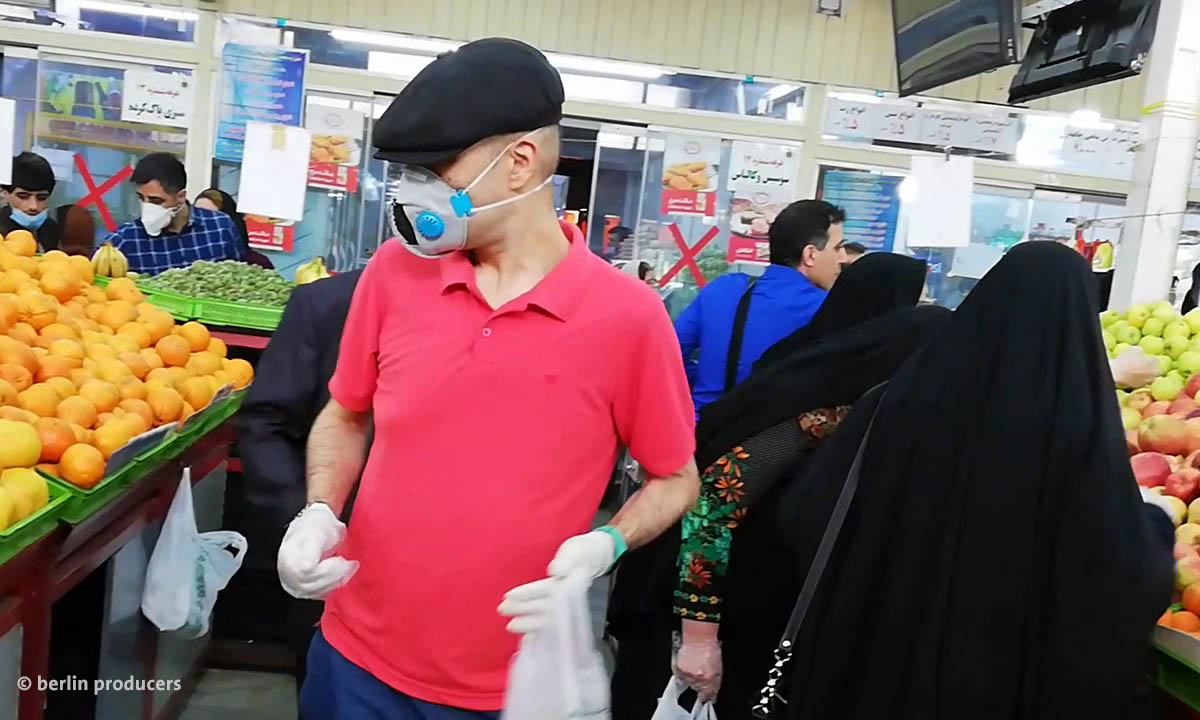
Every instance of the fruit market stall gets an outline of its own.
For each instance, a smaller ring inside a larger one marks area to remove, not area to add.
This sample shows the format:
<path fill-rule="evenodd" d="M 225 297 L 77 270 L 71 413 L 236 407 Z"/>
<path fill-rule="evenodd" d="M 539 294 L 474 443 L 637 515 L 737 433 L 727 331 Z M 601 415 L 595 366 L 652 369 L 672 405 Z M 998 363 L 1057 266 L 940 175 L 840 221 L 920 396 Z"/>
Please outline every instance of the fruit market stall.
<path fill-rule="evenodd" d="M 64 717 L 160 718 L 182 690 L 204 644 L 157 633 L 138 613 L 146 560 L 184 468 L 191 468 L 200 529 L 219 527 L 232 430 L 229 422 L 254 374 L 248 361 L 229 357 L 226 344 L 199 321 L 178 322 L 169 311 L 149 300 L 128 277 L 95 284 L 96 261 L 52 251 L 38 257 L 28 232 L 15 231 L 0 245 L 0 718 L 36 719 L 54 709 Z M 17 677 L 52 678 L 77 669 L 80 678 L 123 677 L 172 680 L 167 688 L 144 683 L 132 693 L 47 692 L 47 687 L 17 685 Z M 79 623 L 79 605 L 96 609 L 95 623 Z M 52 643 L 52 626 L 62 628 Z M 85 638 L 70 637 L 82 627 Z"/>
<path fill-rule="evenodd" d="M 1176 527 L 1176 602 L 1164 611 L 1155 632 L 1156 656 L 1151 678 L 1165 691 L 1194 710 L 1200 711 L 1200 309 L 1181 317 L 1167 301 L 1148 305 L 1131 306 L 1127 311 L 1109 311 L 1101 315 L 1104 342 L 1111 357 L 1117 357 L 1136 346 L 1158 364 L 1159 374 L 1145 387 L 1117 392 L 1131 465 L 1139 486 L 1162 497 Z"/>

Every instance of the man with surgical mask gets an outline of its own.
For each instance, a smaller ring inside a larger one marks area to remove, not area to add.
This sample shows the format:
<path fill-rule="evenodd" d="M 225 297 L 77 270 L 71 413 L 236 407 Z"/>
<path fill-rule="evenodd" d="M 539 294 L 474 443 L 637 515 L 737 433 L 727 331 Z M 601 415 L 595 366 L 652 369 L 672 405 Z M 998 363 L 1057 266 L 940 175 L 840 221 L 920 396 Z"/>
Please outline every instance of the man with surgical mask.
<path fill-rule="evenodd" d="M 397 237 L 384 243 L 362 273 L 347 320 L 328 402 L 308 434 L 307 505 L 287 529 L 276 561 L 283 588 L 297 597 L 326 599 L 326 609 L 310 650 L 300 706 L 304 717 L 442 720 L 497 717 L 504 704 L 508 667 L 521 633 L 535 632 L 549 623 L 550 596 L 568 576 L 589 581 L 609 571 L 625 550 L 648 542 L 679 518 L 697 498 L 693 419 L 684 369 L 669 319 L 654 290 L 591 253 L 578 228 L 557 220 L 548 183 L 557 166 L 563 89 L 557 72 L 540 51 L 514 40 L 485 38 L 438 57 L 405 86 L 375 127 L 376 156 L 395 167 L 388 215 Z M 650 478 L 609 524 L 589 531 L 621 445 L 627 446 Z M 361 468 L 371 419 L 375 429 L 348 529 L 338 518 Z"/>
<path fill-rule="evenodd" d="M 12 158 L 12 184 L 0 185 L 0 196 L 7 204 L 0 212 L 0 234 L 6 235 L 15 230 L 27 230 L 33 234 L 41 252 L 57 249 L 59 245 L 60 228 L 57 222 L 48 216 L 48 202 L 56 183 L 51 166 L 43 157 L 31 152 L 23 152 Z"/>
<path fill-rule="evenodd" d="M 117 228 L 108 240 L 129 259 L 129 269 L 134 272 L 155 275 L 171 268 L 186 267 L 199 260 L 213 261 L 245 259 L 240 236 L 231 218 L 222 212 L 190 206 L 186 197 L 187 176 L 183 164 L 175 157 L 167 153 L 152 153 L 142 158 L 135 167 L 131 182 L 136 186 L 140 207 L 140 217 Z"/>

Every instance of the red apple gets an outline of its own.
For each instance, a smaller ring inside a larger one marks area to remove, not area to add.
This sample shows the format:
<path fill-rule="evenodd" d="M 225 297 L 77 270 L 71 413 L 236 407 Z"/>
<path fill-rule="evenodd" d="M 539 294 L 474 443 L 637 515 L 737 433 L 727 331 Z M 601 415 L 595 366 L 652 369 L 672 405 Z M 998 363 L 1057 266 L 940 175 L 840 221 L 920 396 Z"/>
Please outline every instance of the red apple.
<path fill-rule="evenodd" d="M 1184 393 L 1189 397 L 1194 398 L 1200 391 L 1200 373 L 1197 373 L 1189 378 L 1185 386 Z"/>
<path fill-rule="evenodd" d="M 1143 389 L 1131 392 L 1126 401 L 1124 406 L 1132 408 L 1140 412 L 1147 406 L 1154 402 L 1153 397 L 1148 389 Z"/>
<path fill-rule="evenodd" d="M 1131 457 L 1131 465 L 1138 484 L 1144 487 L 1155 487 L 1163 485 L 1171 472 L 1171 467 L 1164 456 L 1155 452 L 1142 452 Z"/>
<path fill-rule="evenodd" d="M 1179 498 L 1186 504 L 1200 496 L 1200 470 L 1185 468 L 1172 473 L 1165 482 L 1164 494 Z"/>
<path fill-rule="evenodd" d="M 1183 467 L 1196 467 L 1200 470 L 1200 466 L 1192 464 L 1196 452 L 1200 450 L 1200 417 L 1190 418 L 1184 421 L 1185 430 L 1187 434 L 1188 456 L 1189 462 L 1184 463 Z"/>
<path fill-rule="evenodd" d="M 1127 430 L 1125 434 L 1127 445 L 1127 452 L 1131 457 L 1139 453 L 1140 451 L 1138 436 L 1137 430 Z"/>
<path fill-rule="evenodd" d="M 1143 418 L 1162 415 L 1167 415 L 1170 407 L 1171 403 L 1167 401 L 1155 401 L 1145 407 L 1142 411 Z"/>
<path fill-rule="evenodd" d="M 1180 414 L 1186 416 L 1192 412 L 1200 409 L 1200 405 L 1190 397 L 1180 396 L 1169 404 L 1168 413 L 1173 415 Z"/>
<path fill-rule="evenodd" d="M 1173 551 L 1174 558 L 1176 561 L 1191 557 L 1195 557 L 1200 556 L 1200 546 L 1188 544 L 1180 542 L 1176 542 Z"/>
<path fill-rule="evenodd" d="M 1185 455 L 1188 451 L 1188 433 L 1183 420 L 1169 415 L 1150 416 L 1143 420 L 1138 429 L 1139 435 L 1139 446 L 1144 450 L 1156 452 L 1168 455 Z"/>
<path fill-rule="evenodd" d="M 1180 469 L 1187 468 L 1191 468 L 1200 469 L 1200 449 L 1190 452 L 1180 466 Z"/>

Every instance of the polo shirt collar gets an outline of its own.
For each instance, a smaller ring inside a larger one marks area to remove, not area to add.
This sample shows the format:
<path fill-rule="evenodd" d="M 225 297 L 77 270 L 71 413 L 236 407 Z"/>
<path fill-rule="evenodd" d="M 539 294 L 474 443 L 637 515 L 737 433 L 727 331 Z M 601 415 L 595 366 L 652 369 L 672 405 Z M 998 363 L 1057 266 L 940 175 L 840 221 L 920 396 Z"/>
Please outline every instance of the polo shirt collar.
<path fill-rule="evenodd" d="M 805 275 L 795 268 L 777 264 L 769 264 L 764 272 L 764 276 L 773 280 L 805 285 L 815 287 Z"/>
<path fill-rule="evenodd" d="M 535 306 L 563 322 L 569 319 L 584 293 L 583 282 L 590 267 L 590 251 L 581 231 L 577 226 L 560 220 L 559 225 L 570 244 L 568 253 L 535 287 L 509 304 L 513 307 L 523 309 Z M 467 288 L 478 295 L 473 266 L 467 252 L 457 252 L 440 260 L 443 294 L 455 288 Z"/>

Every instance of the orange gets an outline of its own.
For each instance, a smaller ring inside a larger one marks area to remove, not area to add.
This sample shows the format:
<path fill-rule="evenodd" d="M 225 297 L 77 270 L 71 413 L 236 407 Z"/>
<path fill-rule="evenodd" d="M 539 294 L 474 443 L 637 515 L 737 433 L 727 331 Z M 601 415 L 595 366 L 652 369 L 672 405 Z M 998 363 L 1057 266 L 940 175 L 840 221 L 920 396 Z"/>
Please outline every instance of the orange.
<path fill-rule="evenodd" d="M 81 395 L 75 395 L 64 399 L 58 404 L 55 415 L 86 430 L 94 427 L 97 421 L 98 412 L 94 403 L 89 399 Z"/>
<path fill-rule="evenodd" d="M 192 353 L 186 367 L 198 375 L 210 375 L 222 370 L 222 359 L 214 354 L 207 351 Z"/>
<path fill-rule="evenodd" d="M 133 374 L 129 367 L 118 359 L 104 359 L 98 361 L 96 374 L 99 379 L 114 383 L 123 378 Z"/>
<path fill-rule="evenodd" d="M 18 406 L 41 417 L 54 417 L 59 401 L 58 393 L 50 386 L 43 383 L 36 383 L 18 394 Z"/>
<path fill-rule="evenodd" d="M 142 434 L 151 429 L 151 425 L 144 417 L 137 413 L 128 413 L 119 417 L 118 422 L 124 425 L 129 432 L 130 439 Z"/>
<path fill-rule="evenodd" d="M 152 369 L 144 357 L 138 352 L 123 352 L 118 355 L 118 360 L 124 364 L 132 376 L 138 379 L 144 379 Z"/>
<path fill-rule="evenodd" d="M 32 346 L 35 342 L 38 336 L 36 330 L 27 323 L 21 322 L 16 323 L 9 328 L 8 335 L 9 339 L 14 339 L 27 346 Z"/>
<path fill-rule="evenodd" d="M 127 376 L 116 383 L 120 395 L 122 400 L 129 399 L 137 399 L 144 400 L 147 396 L 147 390 L 145 384 L 140 380 L 132 376 Z"/>
<path fill-rule="evenodd" d="M 167 379 L 169 384 L 176 389 L 179 390 L 183 382 L 190 377 L 194 377 L 194 373 L 183 367 L 174 367 L 172 368 L 167 368 Z"/>
<path fill-rule="evenodd" d="M 58 303 L 53 297 L 39 292 L 32 292 L 22 296 L 22 320 L 27 323 L 37 331 L 57 321 Z"/>
<path fill-rule="evenodd" d="M 140 351 L 141 356 L 144 358 L 151 371 L 164 367 L 163 360 L 153 348 L 147 348 Z"/>
<path fill-rule="evenodd" d="M 110 412 L 107 412 L 98 414 L 96 430 L 112 421 L 116 416 Z M 93 439 L 94 437 L 94 431 L 93 433 Z M 94 441 L 92 444 L 95 445 Z"/>
<path fill-rule="evenodd" d="M 222 339 L 214 337 L 210 339 L 210 341 L 206 351 L 222 359 L 227 358 L 227 345 Z"/>
<path fill-rule="evenodd" d="M 113 359 L 117 357 L 118 351 L 109 346 L 105 341 L 95 341 L 85 346 L 87 357 L 94 360 Z"/>
<path fill-rule="evenodd" d="M 10 420 L 24 423 L 32 425 L 40 418 L 32 413 L 14 406 L 4 406 L 0 408 L 0 419 Z"/>
<path fill-rule="evenodd" d="M 1171 625 L 1174 629 L 1186 632 L 1193 632 L 1200 631 L 1200 616 L 1190 611 L 1184 610 L 1173 614 L 1171 618 Z"/>
<path fill-rule="evenodd" d="M 47 337 L 55 339 L 76 339 L 77 335 L 72 328 L 65 324 L 56 322 L 48 325 L 41 330 L 39 335 L 43 337 Z"/>
<path fill-rule="evenodd" d="M 162 338 L 170 334 L 174 326 L 174 318 L 167 312 L 154 308 L 152 312 L 146 312 L 141 316 L 140 321 L 147 328 L 150 333 L 152 342 L 156 343 Z"/>
<path fill-rule="evenodd" d="M 136 338 L 131 335 L 117 333 L 108 339 L 108 345 L 118 352 L 118 354 L 125 352 L 136 353 L 141 349 Z"/>
<path fill-rule="evenodd" d="M 25 366 L 9 363 L 7 364 L 0 364 L 0 379 L 8 382 L 18 392 L 25 390 L 33 384 L 33 375 Z"/>
<path fill-rule="evenodd" d="M 64 399 L 75 394 L 76 390 L 76 385 L 72 380 L 62 377 L 53 377 L 46 380 L 45 383 L 54 389 L 60 399 Z"/>
<path fill-rule="evenodd" d="M 166 366 L 183 366 L 188 362 L 191 352 L 189 342 L 180 336 L 168 335 L 156 342 L 155 348 Z"/>
<path fill-rule="evenodd" d="M 105 304 L 98 318 L 92 318 L 105 327 L 114 330 L 137 319 L 137 311 L 132 303 L 126 300 L 112 300 Z"/>
<path fill-rule="evenodd" d="M 4 242 L 4 247 L 14 254 L 22 257 L 31 258 L 37 251 L 37 244 L 32 233 L 27 230 L 19 229 L 8 233 L 5 237 Z"/>
<path fill-rule="evenodd" d="M 45 463 L 40 463 L 36 465 L 36 469 L 42 473 L 55 478 L 59 478 L 59 472 L 57 464 Z"/>
<path fill-rule="evenodd" d="M 162 367 L 152 369 L 147 375 L 143 382 L 149 383 L 157 381 L 168 386 L 172 385 L 172 376 L 169 368 L 163 368 Z"/>
<path fill-rule="evenodd" d="M 85 383 L 78 389 L 78 395 L 89 399 L 99 413 L 109 412 L 117 405 L 121 398 L 119 390 L 113 383 L 102 380 L 93 380 Z"/>
<path fill-rule="evenodd" d="M 122 419 L 112 419 L 95 430 L 93 434 L 93 444 L 102 454 L 105 459 L 109 458 L 129 441 L 132 436 L 130 429 Z"/>
<path fill-rule="evenodd" d="M 184 401 L 194 408 L 199 409 L 206 407 L 213 397 L 214 390 L 209 380 L 204 377 L 192 377 L 183 381 L 179 389 Z"/>
<path fill-rule="evenodd" d="M 150 347 L 151 343 L 151 331 L 142 322 L 130 322 L 120 327 L 117 331 L 117 336 L 126 335 L 134 338 L 138 345 L 137 350 Z"/>
<path fill-rule="evenodd" d="M 37 382 L 43 382 L 53 377 L 65 378 L 69 379 L 71 370 L 80 367 L 81 361 L 76 359 L 58 356 L 48 355 L 39 359 L 39 368 L 34 377 Z"/>
<path fill-rule="evenodd" d="M 172 388 L 156 388 L 148 391 L 147 401 L 154 414 L 157 426 L 178 420 L 183 409 L 183 399 L 179 392 Z"/>
<path fill-rule="evenodd" d="M 32 467 L 37 463 L 41 453 L 41 440 L 37 430 L 31 424 L 9 420 L 0 420 L 0 468 L 25 467 Z"/>
<path fill-rule="evenodd" d="M 92 267 L 88 258 L 84 256 L 68 256 L 67 261 L 68 265 L 76 275 L 84 284 L 89 285 L 94 281 L 94 273 Z"/>
<path fill-rule="evenodd" d="M 1200 616 L 1200 582 L 1189 585 L 1184 591 L 1182 597 L 1182 602 L 1184 609 Z"/>
<path fill-rule="evenodd" d="M 211 339 L 208 329 L 203 325 L 197 322 L 192 321 L 184 324 L 179 329 L 179 334 L 188 342 L 191 352 L 197 352 L 206 350 Z"/>
<path fill-rule="evenodd" d="M 75 423 L 68 422 L 68 425 L 74 434 L 75 442 L 78 443 L 90 444 L 91 431 Z"/>
<path fill-rule="evenodd" d="M 80 281 L 74 273 L 68 269 L 55 267 L 50 269 L 43 274 L 40 280 L 40 287 L 43 293 L 55 298 L 60 302 L 65 302 L 79 293 L 80 289 Z"/>
<path fill-rule="evenodd" d="M 183 423 L 187 421 L 187 419 L 195 413 L 195 409 L 188 403 L 184 402 L 182 407 L 182 411 L 179 420 L 180 423 Z"/>
<path fill-rule="evenodd" d="M 105 308 L 104 302 L 102 302 L 88 305 L 85 309 L 85 313 L 87 318 L 94 322 L 99 323 L 103 315 Z"/>
<path fill-rule="evenodd" d="M 41 418 L 36 425 L 36 429 L 41 439 L 41 462 L 47 462 L 56 463 L 68 447 L 76 442 L 76 435 L 70 424 L 60 418 Z"/>
<path fill-rule="evenodd" d="M 74 359 L 80 361 L 80 366 L 82 360 L 86 355 L 84 347 L 81 343 L 76 340 L 67 338 L 60 338 L 52 341 L 48 349 L 51 355 Z"/>
<path fill-rule="evenodd" d="M 13 364 L 22 366 L 31 373 L 35 373 L 39 366 L 36 356 L 28 345 L 13 339 L 0 337 L 0 364 Z"/>
<path fill-rule="evenodd" d="M 16 405 L 18 392 L 12 384 L 6 380 L 0 378 L 0 405 Z"/>
<path fill-rule="evenodd" d="M 89 380 L 96 379 L 93 373 L 87 369 L 79 368 L 71 371 L 70 378 L 75 385 L 77 387 Z"/>
<path fill-rule="evenodd" d="M 105 290 L 106 296 L 111 300 L 121 300 L 130 302 L 136 304 L 145 301 L 145 296 L 137 289 L 133 280 L 129 278 L 117 278 L 109 282 Z"/>
<path fill-rule="evenodd" d="M 20 314 L 20 302 L 19 297 L 14 294 L 0 290 L 0 318 L 3 318 L 9 326 L 18 322 Z M 4 273 L 0 272 L 0 282 L 9 277 Z"/>
<path fill-rule="evenodd" d="M 103 478 L 105 470 L 105 458 L 99 450 L 90 445 L 74 444 L 64 452 L 59 462 L 59 469 L 60 477 L 77 486 L 85 489 L 93 487 Z"/>
<path fill-rule="evenodd" d="M 225 361 L 223 369 L 229 376 L 236 388 L 240 389 L 245 387 L 252 382 L 254 375 L 253 366 L 246 360 L 239 358 Z"/>
<path fill-rule="evenodd" d="M 118 408 L 123 410 L 130 415 L 139 415 L 144 419 L 148 429 L 154 425 L 155 417 L 154 413 L 149 404 L 144 399 L 128 398 L 123 400 L 118 404 Z"/>

